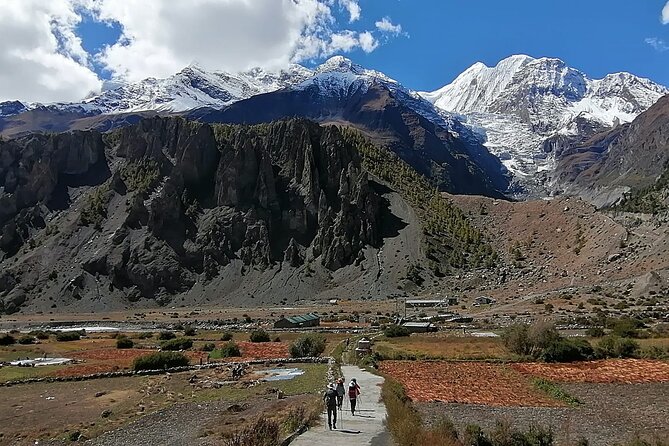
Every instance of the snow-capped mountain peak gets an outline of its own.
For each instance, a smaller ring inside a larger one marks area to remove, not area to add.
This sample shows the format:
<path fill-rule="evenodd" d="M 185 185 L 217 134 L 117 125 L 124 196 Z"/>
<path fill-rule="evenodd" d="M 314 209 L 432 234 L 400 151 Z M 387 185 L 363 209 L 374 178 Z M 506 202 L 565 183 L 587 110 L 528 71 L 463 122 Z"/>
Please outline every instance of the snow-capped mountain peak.
<path fill-rule="evenodd" d="M 551 169 L 552 155 L 547 156 L 545 151 L 552 151 L 555 145 L 575 143 L 609 127 L 631 121 L 669 91 L 666 87 L 628 73 L 610 74 L 601 79 L 593 79 L 559 59 L 546 57 L 536 59 L 523 54 L 504 59 L 492 68 L 477 62 L 449 84 L 433 92 L 419 93 L 441 110 L 464 115 L 469 124 L 483 136 L 489 149 L 503 159 L 508 169 L 520 176 L 529 177 L 538 171 Z"/>
<path fill-rule="evenodd" d="M 342 56 L 334 56 L 326 61 L 315 69 L 314 73 L 316 76 L 324 74 L 337 73 L 351 74 L 364 77 L 378 79 L 384 82 L 397 83 L 397 82 L 384 74 L 378 71 L 367 69 L 353 62 L 349 59 Z"/>
<path fill-rule="evenodd" d="M 238 73 L 231 73 L 223 71 L 209 71 L 194 63 L 173 76 L 163 79 L 149 78 L 139 82 L 126 84 L 104 91 L 99 95 L 83 102 L 86 108 L 101 113 L 122 113 L 152 110 L 153 111 L 178 112 L 204 107 L 219 108 L 252 96 L 277 90 L 300 82 L 312 76 L 312 71 L 298 65 L 292 65 L 283 70 L 275 71 L 268 71 L 258 68 Z"/>
<path fill-rule="evenodd" d="M 495 101 L 507 87 L 518 70 L 535 59 L 526 55 L 515 55 L 502 60 L 494 67 L 489 67 L 481 62 L 477 62 L 462 73 L 451 83 L 433 92 L 420 92 L 422 96 L 439 108 L 451 112 L 459 113 L 478 112 L 486 111 L 487 105 Z"/>

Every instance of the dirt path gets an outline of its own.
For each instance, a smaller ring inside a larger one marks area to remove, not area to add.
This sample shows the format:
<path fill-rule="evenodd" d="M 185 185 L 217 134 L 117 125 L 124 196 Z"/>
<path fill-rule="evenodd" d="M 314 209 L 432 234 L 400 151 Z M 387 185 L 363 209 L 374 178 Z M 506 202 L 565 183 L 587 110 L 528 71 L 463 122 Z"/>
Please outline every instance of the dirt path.
<path fill-rule="evenodd" d="M 386 445 L 387 434 L 383 423 L 386 416 L 386 408 L 380 400 L 380 391 L 384 378 L 365 371 L 355 366 L 342 366 L 342 371 L 348 383 L 351 378 L 356 378 L 361 388 L 361 392 L 358 409 L 355 416 L 351 416 L 346 399 L 344 405 L 344 410 L 338 413 L 337 430 L 329 431 L 325 414 L 322 426 L 311 429 L 299 437 L 291 445 L 296 446 L 339 446 L 362 445 Z"/>

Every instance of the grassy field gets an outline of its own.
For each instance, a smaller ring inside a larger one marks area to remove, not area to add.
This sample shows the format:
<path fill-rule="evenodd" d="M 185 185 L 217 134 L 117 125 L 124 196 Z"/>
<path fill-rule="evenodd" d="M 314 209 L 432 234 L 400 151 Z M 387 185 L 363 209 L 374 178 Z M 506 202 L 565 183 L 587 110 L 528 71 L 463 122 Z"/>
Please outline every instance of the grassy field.
<path fill-rule="evenodd" d="M 374 348 L 383 356 L 391 358 L 400 355 L 414 355 L 419 358 L 423 357 L 444 359 L 477 360 L 494 359 L 492 360 L 510 359 L 510 355 L 499 338 L 484 338 L 457 336 L 446 333 L 435 333 L 431 334 L 414 334 L 409 337 L 402 337 L 390 338 L 382 337 L 377 340 Z"/>
<path fill-rule="evenodd" d="M 178 404 L 224 401 L 229 404 L 253 402 L 258 405 L 276 401 L 276 393 L 278 389 L 287 397 L 305 395 L 315 399 L 325 386 L 327 364 L 298 364 L 289 366 L 302 369 L 306 373 L 291 380 L 255 383 L 263 375 L 259 373 L 267 367 L 254 367 L 237 383 L 216 388 L 210 382 L 230 380 L 229 369 L 220 369 L 197 372 L 197 381 L 192 382 L 193 372 L 146 377 L 130 377 L 92 380 L 83 382 L 41 383 L 15 386 L 3 389 L 3 404 L 7 409 L 0 417 L 0 430 L 3 434 L 0 444 L 20 438 L 66 438 L 69 432 L 80 431 L 90 439 L 105 431 L 125 425 L 142 416 Z M 107 410 L 107 415 L 100 415 Z"/>

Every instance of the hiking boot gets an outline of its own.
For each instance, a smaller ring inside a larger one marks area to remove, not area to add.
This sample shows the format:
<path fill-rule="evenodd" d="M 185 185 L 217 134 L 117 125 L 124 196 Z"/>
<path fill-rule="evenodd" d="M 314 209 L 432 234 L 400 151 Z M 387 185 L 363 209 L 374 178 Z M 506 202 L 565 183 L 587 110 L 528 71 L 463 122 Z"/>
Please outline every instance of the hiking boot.
<path fill-rule="evenodd" d="M 329 426 L 329 430 L 332 430 L 332 426 L 330 424 Z"/>
<path fill-rule="evenodd" d="M 337 430 L 335 429 L 337 429 L 336 425 L 333 425 L 333 429 Z"/>

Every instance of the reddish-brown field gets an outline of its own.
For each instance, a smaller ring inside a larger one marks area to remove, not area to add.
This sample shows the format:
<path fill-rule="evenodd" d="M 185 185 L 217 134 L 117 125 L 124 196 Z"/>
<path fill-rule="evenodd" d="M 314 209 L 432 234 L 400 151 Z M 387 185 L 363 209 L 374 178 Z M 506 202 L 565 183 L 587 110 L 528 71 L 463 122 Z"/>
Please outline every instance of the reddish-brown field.
<path fill-rule="evenodd" d="M 658 383 L 669 382 L 669 363 L 661 361 L 630 359 L 614 359 L 608 360 L 556 364 L 536 363 L 520 363 L 512 365 L 513 369 L 523 374 L 545 378 L 552 381 L 576 383 L 619 383 L 626 384 L 649 383 Z"/>
<path fill-rule="evenodd" d="M 405 386 L 408 395 L 414 402 L 426 402 L 435 401 L 496 406 L 562 407 L 563 403 L 552 399 L 535 389 L 524 376 L 506 365 L 472 362 L 435 362 L 413 361 L 383 361 L 380 365 L 380 371 L 398 381 Z"/>
<path fill-rule="evenodd" d="M 80 376 L 99 373 L 106 373 L 131 368 L 134 360 L 138 357 L 153 353 L 155 353 L 155 350 L 145 349 L 120 349 L 111 348 L 107 349 L 86 350 L 72 353 L 70 356 L 74 359 L 82 362 L 66 366 L 52 373 L 52 376 Z M 206 357 L 206 353 L 195 351 L 188 351 L 184 353 L 189 357 L 191 364 L 196 364 L 202 358 Z"/>
<path fill-rule="evenodd" d="M 287 343 L 279 342 L 266 342 L 262 343 L 244 342 L 238 342 L 242 355 L 242 360 L 257 359 L 277 359 L 290 357 L 289 351 L 289 346 Z"/>

